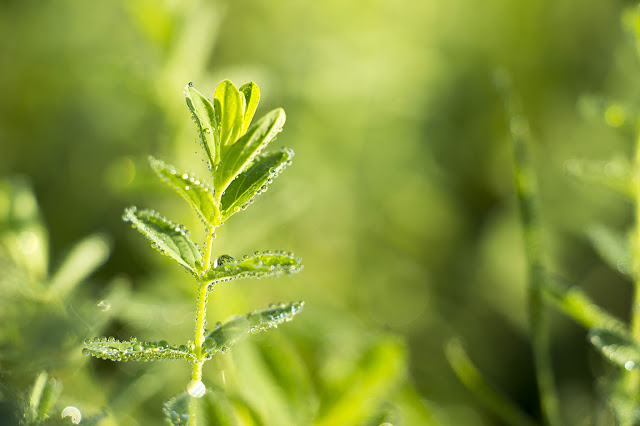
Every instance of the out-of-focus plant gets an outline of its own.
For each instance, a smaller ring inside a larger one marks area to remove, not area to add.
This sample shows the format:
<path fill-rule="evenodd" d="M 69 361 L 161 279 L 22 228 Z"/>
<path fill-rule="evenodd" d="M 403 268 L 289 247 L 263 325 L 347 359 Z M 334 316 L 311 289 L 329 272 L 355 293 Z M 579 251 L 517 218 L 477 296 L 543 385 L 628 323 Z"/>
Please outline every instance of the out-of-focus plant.
<path fill-rule="evenodd" d="M 67 409 L 60 403 L 62 390 L 62 380 L 51 376 L 47 371 L 63 372 L 77 369 L 84 359 L 77 356 L 83 335 L 89 332 L 102 332 L 114 313 L 102 309 L 80 289 L 80 285 L 99 267 L 105 262 L 110 252 L 110 244 L 103 235 L 92 235 L 74 246 L 55 273 L 49 274 L 48 232 L 42 222 L 37 200 L 25 179 L 15 178 L 0 181 L 0 268 L 3 272 L 0 276 L 0 322 L 3 328 L 0 337 L 0 418 L 22 424 L 57 424 L 73 407 Z M 103 414 L 84 418 L 87 425 L 102 418 Z M 108 290 L 113 297 L 123 290 L 112 285 Z M 78 398 L 72 391 L 71 399 Z"/>
<path fill-rule="evenodd" d="M 276 327 L 303 310 L 303 302 L 276 305 L 241 316 L 236 316 L 224 323 L 219 323 L 211 330 L 206 329 L 206 311 L 208 294 L 220 283 L 241 278 L 259 278 L 299 272 L 302 268 L 301 260 L 291 253 L 266 251 L 243 256 L 239 261 L 224 253 L 212 261 L 215 230 L 234 214 L 245 209 L 292 160 L 294 151 L 288 149 L 267 153 L 261 153 L 281 130 L 285 122 L 285 112 L 281 109 L 275 109 L 250 126 L 259 100 L 259 89 L 253 81 L 238 88 L 227 79 L 219 84 L 211 102 L 190 84 L 185 89 L 186 99 L 211 171 L 211 184 L 151 157 L 149 163 L 160 179 L 173 188 L 196 212 L 204 224 L 206 236 L 204 252 L 192 241 L 186 228 L 151 210 L 126 209 L 123 219 L 149 239 L 155 249 L 175 260 L 193 275 L 198 286 L 194 340 L 181 345 L 170 345 L 164 340 L 153 342 L 138 341 L 136 337 L 126 341 L 103 337 L 85 341 L 84 354 L 115 361 L 184 359 L 192 364 L 191 380 L 187 386 L 187 395 L 180 396 L 167 403 L 166 413 L 173 424 L 208 424 L 207 414 L 199 414 L 195 399 L 203 397 L 208 391 L 202 381 L 202 366 L 218 352 L 225 353 L 240 337 Z"/>
<path fill-rule="evenodd" d="M 634 295 L 631 304 L 631 320 L 626 323 L 612 315 L 593 301 L 578 287 L 552 274 L 543 254 L 545 247 L 545 225 L 540 214 L 540 197 L 532 153 L 532 134 L 519 102 L 513 91 L 509 77 L 498 73 L 496 83 L 504 98 L 513 150 L 515 186 L 520 209 L 527 264 L 530 327 L 542 414 L 546 424 L 559 425 L 563 423 L 551 362 L 550 332 L 545 304 L 550 303 L 588 330 L 588 339 L 595 349 L 614 365 L 598 379 L 598 392 L 606 404 L 593 410 L 592 417 L 597 424 L 610 424 L 612 414 L 617 425 L 640 425 L 640 110 L 632 105 L 596 96 L 584 96 L 579 104 L 582 113 L 592 118 L 597 118 L 611 127 L 620 129 L 633 136 L 635 143 L 631 160 L 619 155 L 607 161 L 595 160 L 573 159 L 566 162 L 566 171 L 583 182 L 602 185 L 616 192 L 631 203 L 633 210 L 633 224 L 627 231 L 621 232 L 602 225 L 594 226 L 587 230 L 587 236 L 596 251 L 604 261 L 631 281 Z M 458 341 L 454 339 L 447 347 L 447 357 L 459 378 L 493 411 L 504 420 L 513 424 L 532 424 L 532 420 L 486 381 L 471 362 Z M 625 20 L 640 43 L 640 12 L 636 10 L 625 15 Z"/>

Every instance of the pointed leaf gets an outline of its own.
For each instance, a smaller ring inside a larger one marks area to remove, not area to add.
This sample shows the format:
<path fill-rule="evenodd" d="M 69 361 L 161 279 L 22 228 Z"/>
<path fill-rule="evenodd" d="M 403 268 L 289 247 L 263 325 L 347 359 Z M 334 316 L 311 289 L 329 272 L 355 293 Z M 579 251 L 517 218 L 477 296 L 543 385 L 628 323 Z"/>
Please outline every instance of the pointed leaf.
<path fill-rule="evenodd" d="M 633 170 L 628 160 L 621 158 L 615 158 L 609 161 L 598 161 L 582 159 L 574 159 L 570 160 L 565 163 L 565 170 L 570 174 L 578 178 L 587 183 L 597 183 L 608 187 L 628 197 L 634 197 L 633 176 Z"/>
<path fill-rule="evenodd" d="M 239 90 L 243 95 L 245 99 L 244 120 L 241 135 L 245 134 L 249 126 L 257 108 L 259 101 L 259 89 L 256 83 L 250 82 L 242 86 Z"/>
<path fill-rule="evenodd" d="M 628 370 L 635 368 L 640 368 L 640 347 L 630 335 L 621 330 L 614 329 L 592 328 L 589 333 L 589 340 L 609 361 Z"/>
<path fill-rule="evenodd" d="M 127 222 L 131 222 L 132 227 L 147 237 L 152 243 L 153 247 L 162 253 L 174 259 L 179 263 L 194 273 L 201 266 L 202 258 L 202 254 L 196 244 L 192 242 L 189 236 L 189 232 L 182 226 L 172 222 L 151 210 L 144 210 L 138 211 L 134 206 L 126 209 L 122 219 Z"/>
<path fill-rule="evenodd" d="M 213 194 L 213 190 L 202 181 L 191 174 L 182 173 L 172 166 L 166 164 L 149 156 L 149 162 L 151 167 L 162 180 L 170 186 L 186 200 L 194 210 L 206 224 L 213 224 L 214 220 L 219 216 L 218 208 L 214 202 Z"/>
<path fill-rule="evenodd" d="M 266 191 L 267 187 L 272 181 L 286 167 L 290 165 L 294 154 L 292 150 L 284 149 L 280 151 L 268 153 L 257 156 L 249 167 L 232 181 L 222 195 L 221 200 L 221 218 L 220 223 L 222 223 L 235 213 L 245 208 L 258 195 Z"/>
<path fill-rule="evenodd" d="M 209 168 L 213 171 L 215 167 L 220 161 L 220 138 L 217 132 L 218 126 L 213 105 L 199 92 L 189 82 L 184 91 L 187 104 L 192 114 L 192 118 L 197 128 L 201 144 L 206 153 L 209 161 Z"/>
<path fill-rule="evenodd" d="M 200 279 L 205 282 L 210 281 L 209 288 L 210 292 L 217 283 L 238 279 L 247 278 L 273 277 L 283 274 L 291 274 L 299 272 L 303 267 L 300 258 L 295 258 L 293 253 L 286 253 L 277 251 L 274 253 L 267 251 L 261 254 L 257 252 L 252 257 L 244 256 L 242 260 L 236 260 L 226 254 L 218 258 L 214 263 L 214 267 L 202 275 Z"/>
<path fill-rule="evenodd" d="M 233 145 L 227 149 L 222 157 L 221 164 L 216 174 L 215 183 L 216 194 L 222 194 L 233 179 L 245 169 L 251 162 L 275 137 L 282 129 L 286 120 L 286 116 L 283 110 L 279 108 L 270 112 L 264 116 L 248 129 L 248 131 Z"/>
<path fill-rule="evenodd" d="M 221 154 L 224 154 L 225 148 L 234 144 L 240 135 L 243 129 L 244 111 L 243 105 L 244 98 L 234 84 L 228 80 L 223 80 L 217 87 L 214 96 L 214 106 L 220 139 Z"/>
<path fill-rule="evenodd" d="M 126 361 L 130 360 L 139 361 L 162 360 L 184 359 L 189 361 L 193 361 L 193 353 L 185 346 L 170 346 L 166 341 L 152 342 L 141 342 L 134 339 L 127 341 L 119 341 L 113 338 L 100 337 L 102 338 L 87 339 L 84 343 L 83 355 L 92 356 L 106 360 L 119 361 Z"/>
<path fill-rule="evenodd" d="M 602 259 L 613 268 L 627 276 L 631 277 L 632 260 L 629 240 L 624 233 L 620 233 L 603 226 L 597 226 L 590 229 L 588 233 L 588 237 L 591 243 Z"/>
<path fill-rule="evenodd" d="M 232 318 L 223 324 L 217 325 L 214 329 L 205 339 L 203 348 L 209 357 L 218 352 L 226 352 L 230 346 L 237 342 L 242 337 L 250 333 L 252 334 L 272 328 L 276 328 L 279 324 L 290 321 L 297 314 L 301 312 L 304 306 L 304 302 L 292 302 L 288 304 L 282 304 L 265 309 L 255 311 L 242 316 L 239 315 Z"/>

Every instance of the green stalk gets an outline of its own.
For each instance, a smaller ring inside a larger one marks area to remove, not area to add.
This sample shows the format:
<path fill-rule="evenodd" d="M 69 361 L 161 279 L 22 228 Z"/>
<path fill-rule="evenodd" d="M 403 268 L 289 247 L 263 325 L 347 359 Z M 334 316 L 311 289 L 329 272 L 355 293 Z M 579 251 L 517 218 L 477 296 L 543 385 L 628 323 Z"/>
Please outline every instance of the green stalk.
<path fill-rule="evenodd" d="M 519 203 L 527 263 L 529 311 L 533 352 L 542 412 L 546 423 L 553 426 L 562 424 L 560 416 L 558 400 L 550 355 L 549 318 L 544 308 L 543 291 L 545 281 L 541 243 L 542 226 L 541 225 L 537 178 L 531 161 L 531 137 L 528 122 L 520 113 L 520 107 L 511 92 L 510 82 L 503 78 L 498 85 L 502 92 L 505 102 L 508 118 L 514 157 L 514 171 L 516 192 Z"/>
<path fill-rule="evenodd" d="M 196 358 L 192 364 L 192 382 L 201 382 L 204 359 L 202 348 L 205 337 L 206 311 L 208 292 L 208 282 L 198 282 L 199 286 L 196 310 L 195 335 L 194 341 L 195 345 L 194 351 Z M 204 257 L 204 264 L 201 272 L 208 270 L 211 265 L 211 258 L 215 227 L 210 225 L 207 229 L 206 243 Z M 191 397 L 189 405 L 189 424 L 192 426 L 197 426 L 199 422 L 197 416 L 197 398 Z"/>

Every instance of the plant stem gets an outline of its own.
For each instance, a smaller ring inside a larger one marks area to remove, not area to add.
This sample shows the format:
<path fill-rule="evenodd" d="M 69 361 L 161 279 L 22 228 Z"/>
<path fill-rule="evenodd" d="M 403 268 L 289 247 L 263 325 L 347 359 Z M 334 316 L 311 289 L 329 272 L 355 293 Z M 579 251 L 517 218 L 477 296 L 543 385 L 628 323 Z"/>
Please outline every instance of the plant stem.
<path fill-rule="evenodd" d="M 202 346 L 205 338 L 206 310 L 209 282 L 202 282 L 198 281 L 199 286 L 196 310 L 195 335 L 194 339 L 196 360 L 192 363 L 192 382 L 202 381 L 202 375 L 203 365 L 205 361 Z M 207 228 L 207 236 L 204 257 L 203 272 L 209 269 L 211 265 L 212 248 L 215 229 L 214 225 Z M 199 423 L 197 417 L 197 403 L 196 398 L 191 397 L 189 405 L 189 424 L 195 426 Z"/>
<path fill-rule="evenodd" d="M 521 115 L 519 102 L 512 93 L 511 84 L 508 77 L 504 76 L 497 84 L 502 93 L 509 119 L 508 124 L 511 136 L 514 158 L 514 171 L 516 192 L 519 203 L 527 263 L 529 311 L 533 351 L 542 412 L 546 423 L 553 426 L 561 424 L 559 405 L 555 385 L 550 354 L 549 319 L 545 310 L 542 290 L 545 283 L 544 266 L 541 244 L 542 236 L 537 178 L 533 166 L 531 155 L 531 136 L 528 121 Z"/>

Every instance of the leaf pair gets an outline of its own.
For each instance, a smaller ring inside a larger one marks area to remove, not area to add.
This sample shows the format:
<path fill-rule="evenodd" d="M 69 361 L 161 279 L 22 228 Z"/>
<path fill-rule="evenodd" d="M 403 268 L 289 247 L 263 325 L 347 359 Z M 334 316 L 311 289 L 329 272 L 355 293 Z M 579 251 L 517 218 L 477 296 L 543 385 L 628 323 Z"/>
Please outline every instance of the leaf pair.
<path fill-rule="evenodd" d="M 230 81 L 226 80 L 220 83 L 216 89 L 213 100 L 213 104 L 190 84 L 185 89 L 186 100 L 199 134 L 201 143 L 207 155 L 214 182 L 215 197 L 219 200 L 233 179 L 245 170 L 253 160 L 282 129 L 286 120 L 285 112 L 279 108 L 268 113 L 249 128 L 259 101 L 259 89 L 255 83 L 250 82 L 238 89 Z"/>

